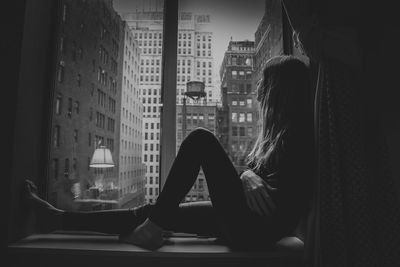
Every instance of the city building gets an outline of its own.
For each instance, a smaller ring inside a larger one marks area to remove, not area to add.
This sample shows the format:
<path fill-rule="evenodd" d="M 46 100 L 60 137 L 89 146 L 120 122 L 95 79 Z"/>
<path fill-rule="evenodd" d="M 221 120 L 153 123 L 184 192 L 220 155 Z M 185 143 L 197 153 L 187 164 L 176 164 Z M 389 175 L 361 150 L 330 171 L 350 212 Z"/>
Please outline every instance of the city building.
<path fill-rule="evenodd" d="M 262 78 L 262 73 L 266 63 L 271 57 L 283 54 L 282 13 L 281 1 L 277 0 L 265 0 L 265 11 L 263 16 L 259 24 L 255 33 L 255 51 L 254 64 L 255 68 L 254 81 L 255 83 Z M 261 125 L 261 121 L 258 121 L 257 126 L 257 132 L 259 132 Z"/>
<path fill-rule="evenodd" d="M 219 141 L 227 154 L 229 155 L 230 150 L 229 135 L 230 123 L 230 119 L 229 112 L 230 108 L 228 104 L 227 97 L 227 92 L 228 88 L 226 87 L 222 87 L 221 90 L 221 97 L 222 103 L 217 108 L 217 115 L 216 132 L 216 136 Z"/>
<path fill-rule="evenodd" d="M 140 81 L 140 90 L 143 106 L 143 123 L 144 127 L 143 132 L 144 136 L 143 143 L 143 161 L 146 165 L 146 201 L 153 204 L 159 193 L 159 169 L 160 135 L 161 85 L 161 77 L 163 17 L 163 12 L 157 11 L 142 11 L 144 10 L 133 13 L 125 13 L 122 18 L 126 21 L 141 49 L 140 70 L 139 83 Z M 195 80 L 204 82 L 205 86 L 206 97 L 200 103 L 195 103 L 191 100 L 186 101 L 188 106 L 193 104 L 200 105 L 214 105 L 220 101 L 220 95 L 216 87 L 212 70 L 214 66 L 212 40 L 213 36 L 210 27 L 210 19 L 209 15 L 197 15 L 182 12 L 179 16 L 178 36 L 177 81 L 177 104 L 182 104 L 187 82 Z"/>
<path fill-rule="evenodd" d="M 246 40 L 244 41 L 230 41 L 221 66 L 220 73 L 224 107 L 220 110 L 229 118 L 224 118 L 230 122 L 224 122 L 225 130 L 219 131 L 220 135 L 228 136 L 228 145 L 227 150 L 235 167 L 240 171 L 247 167 L 246 162 L 246 158 L 253 146 L 255 141 L 258 116 L 258 106 L 256 102 L 256 95 L 254 81 L 254 42 Z M 219 119 L 224 120 L 222 115 Z"/>
<path fill-rule="evenodd" d="M 282 10 L 281 1 L 277 0 L 265 0 L 265 11 L 263 17 L 260 22 L 255 33 L 255 52 L 254 63 L 256 72 L 255 81 L 261 78 L 263 67 L 264 69 L 265 64 L 271 57 L 283 54 L 282 24 Z"/>
<path fill-rule="evenodd" d="M 119 15 L 113 10 L 112 1 L 83 1 L 63 0 L 60 5 L 60 17 L 57 34 L 56 71 L 55 75 L 52 120 L 50 159 L 48 170 L 48 197 L 51 203 L 60 208 L 70 210 L 85 209 L 99 209 L 110 208 L 118 206 L 118 175 L 117 168 L 95 169 L 89 167 L 92 155 L 96 147 L 103 145 L 110 149 L 115 165 L 119 166 L 119 131 L 121 102 L 121 87 L 122 75 L 118 68 L 121 61 L 123 46 L 123 32 L 122 21 Z"/>
<path fill-rule="evenodd" d="M 121 82 L 122 86 L 121 98 L 120 121 L 119 165 L 117 166 L 119 175 L 119 206 L 123 208 L 135 207 L 145 203 L 145 166 L 142 161 L 142 143 L 143 105 L 141 101 L 139 90 L 140 50 L 138 44 L 129 28 L 124 21 L 123 26 L 124 37 L 123 38 L 123 53 L 120 58 L 122 59 L 119 64 L 122 74 L 122 78 Z"/>

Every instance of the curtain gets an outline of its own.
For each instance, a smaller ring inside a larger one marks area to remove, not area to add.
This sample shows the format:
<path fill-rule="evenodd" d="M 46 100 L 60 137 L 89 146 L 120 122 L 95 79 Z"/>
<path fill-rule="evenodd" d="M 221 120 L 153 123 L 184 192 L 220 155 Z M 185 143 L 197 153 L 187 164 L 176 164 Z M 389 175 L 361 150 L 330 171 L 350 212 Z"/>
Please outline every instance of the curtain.
<path fill-rule="evenodd" d="M 318 162 L 316 206 L 314 210 L 318 228 L 314 240 L 313 254 L 315 266 L 399 266 L 400 262 L 400 213 L 399 192 L 396 192 L 394 177 L 390 175 L 390 168 L 387 156 L 387 148 L 383 138 L 379 138 L 379 131 L 366 125 L 364 105 L 360 102 L 361 87 L 360 76 L 349 67 L 333 60 L 323 60 L 320 64 L 319 72 L 317 102 L 317 144 Z M 375 136 L 366 131 L 374 132 Z"/>
<path fill-rule="evenodd" d="M 379 79 L 369 76 L 382 71 L 372 69 L 385 67 L 372 63 L 362 54 L 365 49 L 358 39 L 357 18 L 345 22 L 332 20 L 327 16 L 329 9 L 336 5 L 335 11 L 339 18 L 342 9 L 345 17 L 352 14 L 342 0 L 338 2 L 326 0 L 318 2 L 318 8 L 313 7 L 314 1 L 283 0 L 283 4 L 294 32 L 294 40 L 300 44 L 300 48 L 318 65 L 318 79 L 316 87 L 315 110 L 316 142 L 317 155 L 315 185 L 315 193 L 312 211 L 309 218 L 309 228 L 306 240 L 306 256 L 309 266 L 321 267 L 340 266 L 400 266 L 400 194 L 398 184 L 388 157 L 388 147 L 379 122 L 382 118 L 376 115 L 374 99 L 366 99 L 363 95 L 374 90 L 379 93 L 379 88 L 371 88 L 369 81 Z M 380 86 L 378 81 L 374 86 Z M 329 7 L 324 9 L 324 4 Z"/>

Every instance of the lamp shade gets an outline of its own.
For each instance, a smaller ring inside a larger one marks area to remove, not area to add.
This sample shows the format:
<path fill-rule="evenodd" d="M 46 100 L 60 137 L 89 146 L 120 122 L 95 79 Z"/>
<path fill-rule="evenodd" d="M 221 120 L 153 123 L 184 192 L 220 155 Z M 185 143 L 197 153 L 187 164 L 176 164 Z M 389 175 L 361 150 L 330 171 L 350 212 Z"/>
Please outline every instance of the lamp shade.
<path fill-rule="evenodd" d="M 112 158 L 111 151 L 107 148 L 105 146 L 101 146 L 98 148 L 96 148 L 94 152 L 89 166 L 95 168 L 107 168 L 114 167 L 115 165 Z"/>

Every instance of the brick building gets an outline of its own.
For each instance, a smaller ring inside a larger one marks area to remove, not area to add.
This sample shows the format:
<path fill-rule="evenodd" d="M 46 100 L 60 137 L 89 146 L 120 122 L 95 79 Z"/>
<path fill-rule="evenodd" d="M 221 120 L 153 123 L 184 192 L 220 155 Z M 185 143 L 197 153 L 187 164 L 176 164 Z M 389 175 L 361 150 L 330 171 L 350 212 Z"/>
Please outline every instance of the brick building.
<path fill-rule="evenodd" d="M 120 69 L 124 35 L 122 21 L 118 14 L 113 10 L 112 1 L 84 1 L 62 0 L 60 7 L 60 18 L 58 25 L 56 63 L 56 70 L 54 84 L 51 141 L 48 182 L 50 202 L 63 209 L 94 209 L 111 208 L 118 204 L 118 173 L 116 168 L 110 168 L 103 170 L 94 170 L 89 167 L 91 157 L 95 149 L 100 143 L 110 148 L 116 167 L 119 163 L 119 129 L 121 101 L 121 87 L 122 75 Z M 94 198 L 103 200 L 93 202 Z"/>
<path fill-rule="evenodd" d="M 230 41 L 222 63 L 220 71 L 221 83 L 223 94 L 223 107 L 221 110 L 227 116 L 224 131 L 219 133 L 222 135 L 227 135 L 227 151 L 231 159 L 238 171 L 240 171 L 247 167 L 245 161 L 248 154 L 253 146 L 256 135 L 256 129 L 258 117 L 258 106 L 256 102 L 256 98 L 254 76 L 254 42 L 246 40 L 244 41 Z M 225 117 L 221 116 L 222 121 Z"/>

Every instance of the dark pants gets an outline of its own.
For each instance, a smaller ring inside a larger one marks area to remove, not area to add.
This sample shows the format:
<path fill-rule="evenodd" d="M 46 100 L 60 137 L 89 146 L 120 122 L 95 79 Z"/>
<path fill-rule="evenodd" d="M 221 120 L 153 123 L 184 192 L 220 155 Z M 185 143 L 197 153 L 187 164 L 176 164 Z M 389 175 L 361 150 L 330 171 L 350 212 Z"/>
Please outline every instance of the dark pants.
<path fill-rule="evenodd" d="M 265 218 L 259 217 L 248 209 L 239 175 L 219 142 L 211 132 L 205 129 L 200 128 L 191 132 L 183 141 L 169 173 L 163 189 L 158 198 L 155 205 L 147 205 L 137 208 L 125 210 L 96 211 L 90 212 L 68 212 L 64 215 L 63 224 L 63 229 L 86 230 L 120 234 L 131 231 L 148 217 L 165 230 L 211 236 L 218 236 L 227 241 L 233 247 L 246 248 L 252 246 L 258 247 L 271 245 L 263 232 L 268 225 L 264 224 Z M 209 190 L 211 201 L 180 204 L 195 182 L 201 166 L 203 170 Z"/>

